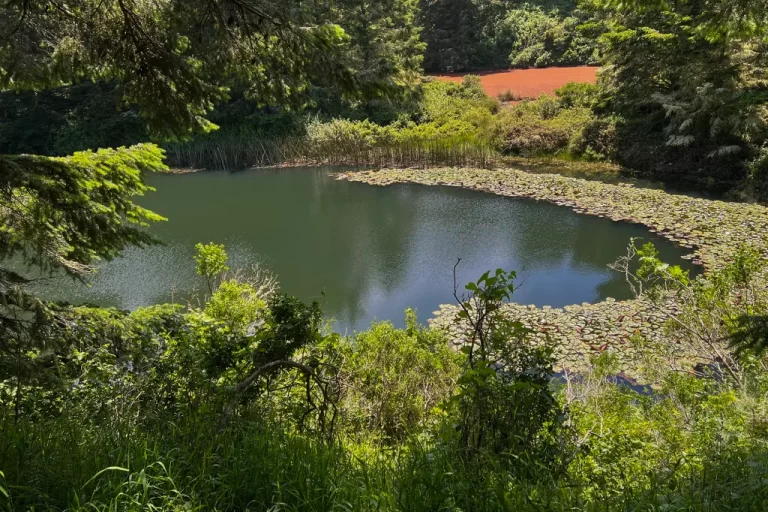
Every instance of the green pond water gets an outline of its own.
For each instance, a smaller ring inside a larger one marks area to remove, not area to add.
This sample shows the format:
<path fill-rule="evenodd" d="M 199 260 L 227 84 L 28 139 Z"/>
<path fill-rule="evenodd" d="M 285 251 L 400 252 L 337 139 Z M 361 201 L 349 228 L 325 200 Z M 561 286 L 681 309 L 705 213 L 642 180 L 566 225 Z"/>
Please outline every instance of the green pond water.
<path fill-rule="evenodd" d="M 149 183 L 158 189 L 139 202 L 170 220 L 150 228 L 166 245 L 142 249 L 128 249 L 123 257 L 102 265 L 88 287 L 60 277 L 48 282 L 42 292 L 49 297 L 130 309 L 171 300 L 184 303 L 202 292 L 204 284 L 194 271 L 194 245 L 198 242 L 226 243 L 232 269 L 259 263 L 277 275 L 282 290 L 306 300 L 318 299 L 340 333 L 366 328 L 373 319 L 390 320 L 401 326 L 404 308 L 414 307 L 423 321 L 441 304 L 452 302 L 452 271 L 458 257 L 463 259 L 457 273 L 460 284 L 476 279 L 486 270 L 500 268 L 517 271 L 519 287 L 513 297 L 516 302 L 557 307 L 609 298 L 624 299 L 631 295 L 621 276 L 606 267 L 624 252 L 631 236 L 654 241 L 666 261 L 697 269 L 680 258 L 687 251 L 649 233 L 645 227 L 577 214 L 567 208 L 526 199 L 508 198 L 449 187 L 433 187 L 405 184 L 383 187 L 333 180 L 328 169 L 293 169 L 149 176 Z"/>

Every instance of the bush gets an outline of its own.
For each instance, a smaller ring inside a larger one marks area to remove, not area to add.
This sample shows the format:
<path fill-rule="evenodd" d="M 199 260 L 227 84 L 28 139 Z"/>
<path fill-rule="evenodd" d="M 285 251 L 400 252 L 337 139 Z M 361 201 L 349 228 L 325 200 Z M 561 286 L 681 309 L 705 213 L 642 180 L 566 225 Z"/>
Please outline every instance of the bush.
<path fill-rule="evenodd" d="M 568 150 L 572 154 L 588 160 L 609 161 L 614 161 L 618 156 L 619 135 L 618 126 L 620 121 L 616 118 L 612 117 L 610 118 L 600 118 L 594 119 L 587 123 L 581 131 L 575 133 L 570 141 Z"/>
<path fill-rule="evenodd" d="M 477 127 L 487 126 L 492 115 L 499 111 L 499 104 L 497 100 L 488 97 L 485 93 L 478 76 L 468 75 L 463 78 L 462 84 L 434 80 L 426 82 L 423 86 L 423 94 L 418 122 L 422 123 L 433 122 L 441 125 L 452 121 L 463 120 Z"/>
<path fill-rule="evenodd" d="M 768 473 L 768 456 L 765 431 L 755 430 L 754 424 L 766 421 L 765 395 L 757 400 L 735 392 L 711 379 L 703 379 L 681 373 L 669 372 L 652 395 L 639 393 L 625 386 L 617 385 L 612 377 L 617 372 L 608 355 L 604 354 L 586 374 L 570 379 L 562 395 L 580 439 L 585 441 L 569 469 L 570 482 L 581 489 L 582 507 L 590 509 L 615 510 L 663 509 L 674 510 L 759 510 L 768 496 L 765 485 L 761 481 Z M 766 392 L 764 388 L 750 396 L 757 397 Z"/>
<path fill-rule="evenodd" d="M 570 82 L 556 90 L 555 94 L 560 104 L 564 108 L 582 107 L 592 109 L 596 107 L 599 102 L 600 90 L 598 84 L 582 83 Z"/>
<path fill-rule="evenodd" d="M 409 309 L 406 313 L 406 329 L 397 329 L 389 322 L 374 323 L 369 330 L 359 333 L 343 347 L 347 354 L 342 378 L 345 388 L 342 397 L 344 411 L 352 433 L 370 432 L 374 437 L 381 437 L 391 443 L 404 441 L 409 435 L 414 435 L 424 432 L 442 416 L 436 408 L 453 393 L 463 357 L 451 348 L 444 332 L 424 328 L 417 325 L 415 313 Z"/>
<path fill-rule="evenodd" d="M 344 119 L 335 119 L 329 122 L 322 122 L 316 118 L 307 125 L 307 141 L 310 154 L 319 155 L 331 155 L 336 153 L 355 152 L 365 151 L 394 140 L 392 130 L 375 124 L 367 120 L 363 121 L 352 121 Z"/>
<path fill-rule="evenodd" d="M 398 165 L 404 166 L 419 165 L 483 165 L 490 153 L 488 132 L 499 107 L 498 101 L 485 95 L 478 76 L 466 76 L 461 84 L 428 80 L 423 87 L 419 113 L 412 119 L 403 119 L 384 127 L 366 120 L 335 119 L 327 122 L 315 118 L 309 123 L 305 140 L 298 157 L 313 161 L 375 166 Z"/>
<path fill-rule="evenodd" d="M 420 124 L 409 123 L 409 124 L 393 131 L 395 140 L 404 143 L 412 143 L 416 144 L 439 140 L 452 140 L 456 141 L 478 139 L 482 137 L 477 127 L 471 123 L 465 120 L 454 120 L 441 124 L 433 122 Z"/>
<path fill-rule="evenodd" d="M 551 476 L 563 469 L 563 448 L 568 445 L 568 437 L 562 427 L 562 416 L 549 384 L 553 371 L 552 347 L 547 344 L 533 344 L 529 337 L 531 330 L 504 312 L 502 306 L 513 294 L 516 274 L 499 269 L 493 274 L 486 272 L 477 281 L 467 284 L 463 295 L 454 294 L 460 306 L 455 322 L 465 333 L 465 342 L 461 349 L 467 356 L 467 366 L 458 381 L 457 391 L 448 404 L 453 428 L 443 435 L 448 438 L 453 434 L 460 450 L 466 454 L 471 463 L 476 456 L 483 459 L 492 454 L 493 460 L 511 474 L 536 480 L 544 473 Z"/>
<path fill-rule="evenodd" d="M 518 101 L 522 99 L 515 94 L 511 89 L 507 89 L 507 90 L 503 92 L 498 94 L 498 98 L 500 102 L 507 102 Z"/>
<path fill-rule="evenodd" d="M 205 313 L 215 319 L 221 322 L 235 335 L 245 336 L 250 326 L 259 318 L 263 316 L 267 303 L 257 296 L 256 291 L 250 284 L 240 282 L 234 279 L 230 279 L 221 283 L 206 304 Z"/>
<path fill-rule="evenodd" d="M 46 350 L 0 351 L 0 469 L 0 506 L 9 510 L 202 510 L 214 503 L 218 510 L 281 509 L 320 511 L 339 509 L 428 511 L 435 510 L 762 510 L 768 497 L 768 381 L 765 336 L 736 336 L 734 348 L 722 344 L 740 377 L 717 370 L 718 362 L 691 375 L 674 366 L 667 350 L 678 342 L 695 344 L 693 329 L 706 329 L 710 340 L 760 332 L 743 328 L 742 315 L 766 315 L 765 291 L 758 289 L 763 264 L 755 251 L 742 251 L 728 267 L 692 282 L 679 268 L 662 264 L 651 246 L 644 246 L 637 278 L 688 298 L 675 312 L 688 328 L 673 330 L 662 348 L 646 344 L 627 348 L 649 351 L 649 374 L 658 385 L 653 393 L 640 393 L 616 383 L 616 366 L 607 351 L 577 376 L 566 373 L 563 387 L 552 384 L 552 348 L 532 342 L 530 330 L 507 315 L 501 304 L 512 297 L 514 273 L 488 273 L 466 286 L 458 320 L 469 321 L 467 344 L 458 352 L 448 346 L 447 333 L 417 326 L 412 312 L 407 312 L 405 330 L 380 322 L 351 339 L 320 335 L 320 309 L 283 295 L 272 295 L 265 308 L 242 282 L 224 280 L 204 309 L 163 304 L 129 313 L 96 308 L 49 305 L 38 312 Z M 287 370 L 268 372 L 246 392 L 235 395 L 235 386 L 255 367 L 285 356 L 313 371 L 316 381 Z M 238 409 L 232 422 L 220 422 L 226 402 Z M 663 293 L 648 296 L 664 308 Z M 44 322 L 46 314 L 56 314 L 56 322 Z"/>
<path fill-rule="evenodd" d="M 749 172 L 747 182 L 745 183 L 741 192 L 748 198 L 758 198 L 764 201 L 768 198 L 768 144 L 765 144 L 758 149 L 756 155 L 748 164 L 748 168 Z"/>
<path fill-rule="evenodd" d="M 544 97 L 537 100 L 524 102 L 500 113 L 497 117 L 494 128 L 494 142 L 497 148 L 504 153 L 527 156 L 536 155 L 554 155 L 568 150 L 571 140 L 580 134 L 587 125 L 594 120 L 594 116 L 590 110 L 582 107 L 562 108 L 554 98 Z"/>

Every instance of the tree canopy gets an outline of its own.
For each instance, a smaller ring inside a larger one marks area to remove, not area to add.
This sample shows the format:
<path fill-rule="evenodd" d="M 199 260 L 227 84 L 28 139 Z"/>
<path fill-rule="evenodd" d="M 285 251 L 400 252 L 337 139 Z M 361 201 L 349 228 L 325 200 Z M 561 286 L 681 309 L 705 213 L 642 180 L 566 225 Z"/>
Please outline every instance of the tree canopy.
<path fill-rule="evenodd" d="M 118 79 L 125 102 L 136 103 L 154 134 L 180 138 L 196 130 L 208 130 L 212 127 L 205 117 L 217 103 L 226 98 L 228 87 L 236 83 L 245 86 L 249 95 L 264 104 L 298 101 L 312 77 L 322 77 L 351 87 L 354 79 L 338 58 L 347 36 L 337 25 L 327 24 L 308 25 L 298 2 L 268 2 L 256 0 L 106 0 L 49 1 L 45 0 L 9 0 L 4 3 L 0 17 L 0 33 L 9 34 L 0 51 L 0 87 L 20 90 L 48 88 L 85 80 Z"/>

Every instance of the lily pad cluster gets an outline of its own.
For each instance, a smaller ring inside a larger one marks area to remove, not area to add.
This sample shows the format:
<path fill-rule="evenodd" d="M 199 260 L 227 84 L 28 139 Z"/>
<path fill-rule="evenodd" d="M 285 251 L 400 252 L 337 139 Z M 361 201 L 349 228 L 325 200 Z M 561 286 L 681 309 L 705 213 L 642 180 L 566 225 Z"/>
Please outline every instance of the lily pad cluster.
<path fill-rule="evenodd" d="M 645 345 L 665 342 L 665 316 L 650 304 L 641 300 L 619 301 L 609 299 L 601 303 L 574 305 L 563 308 L 539 307 L 512 303 L 504 305 L 505 313 L 532 329 L 531 340 L 535 343 L 549 343 L 555 346 L 556 371 L 569 371 L 579 373 L 588 367 L 592 358 L 606 352 L 613 355 L 621 376 L 638 381 L 643 381 L 641 368 L 645 362 Z M 434 327 L 447 329 L 454 344 L 461 345 L 465 337 L 464 326 L 455 322 L 459 307 L 454 305 L 442 305 L 429 322 Z M 704 362 L 699 355 L 685 345 L 673 343 L 672 351 L 677 364 L 694 366 Z"/>
<path fill-rule="evenodd" d="M 513 169 L 476 169 L 438 168 L 434 169 L 387 169 L 375 171 L 338 173 L 336 178 L 383 186 L 399 183 L 411 183 L 460 187 L 506 196 L 531 198 L 569 207 L 580 213 L 644 225 L 654 232 L 693 251 L 689 256 L 704 267 L 705 271 L 720 268 L 729 261 L 742 246 L 750 246 L 768 256 L 768 208 L 761 205 L 726 202 L 673 194 L 657 189 L 638 188 L 628 184 L 610 184 L 553 174 L 534 174 Z M 630 377 L 637 377 L 641 360 L 635 339 L 643 339 L 653 342 L 664 341 L 664 328 L 667 318 L 646 302 L 638 299 L 620 302 L 610 299 L 600 303 L 569 306 L 561 309 L 510 304 L 506 307 L 510 314 L 534 330 L 536 338 L 542 340 L 547 337 L 555 343 L 560 369 L 577 369 L 585 367 L 594 355 L 609 351 L 615 354 L 624 373 Z M 460 335 L 454 321 L 457 310 L 454 306 L 446 305 L 436 312 L 432 324 L 452 328 L 458 340 Z M 697 353 L 686 353 L 686 347 L 681 344 L 678 351 L 680 358 L 693 364 L 704 362 Z"/>

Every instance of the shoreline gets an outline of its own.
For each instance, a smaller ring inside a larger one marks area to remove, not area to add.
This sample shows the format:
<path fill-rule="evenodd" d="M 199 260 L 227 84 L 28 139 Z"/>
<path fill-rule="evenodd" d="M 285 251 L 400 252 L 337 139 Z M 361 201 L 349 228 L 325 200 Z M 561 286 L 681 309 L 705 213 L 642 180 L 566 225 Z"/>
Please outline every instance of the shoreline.
<path fill-rule="evenodd" d="M 558 158 L 554 156 L 548 157 L 498 156 L 493 167 L 508 167 L 519 168 L 533 174 L 556 174 L 565 176 L 581 178 L 591 181 L 599 181 L 607 183 L 627 183 L 642 182 L 651 184 L 658 188 L 662 188 L 665 184 L 632 176 L 630 171 L 612 163 L 583 161 Z M 163 173 L 174 174 L 184 174 L 202 172 L 241 172 L 246 171 L 303 168 L 326 168 L 349 169 L 349 172 L 371 171 L 384 169 L 397 170 L 403 168 L 396 165 L 364 165 L 329 159 L 324 161 L 310 160 L 292 160 L 270 165 L 252 165 L 247 167 L 235 169 L 219 169 L 202 167 L 198 168 L 186 167 L 170 167 Z M 429 169 L 440 168 L 431 165 L 419 169 Z"/>
<path fill-rule="evenodd" d="M 428 170 L 410 169 L 385 169 L 374 171 L 340 172 L 334 174 L 335 179 L 359 182 L 377 186 L 386 186 L 398 183 L 451 186 L 475 190 L 508 197 L 523 197 L 544 201 L 571 208 L 578 213 L 610 219 L 617 222 L 632 222 L 646 226 L 650 231 L 692 251 L 688 257 L 703 267 L 704 273 L 721 268 L 742 245 L 750 245 L 758 249 L 764 258 L 768 259 L 768 244 L 762 235 L 768 232 L 768 208 L 762 205 L 727 202 L 674 194 L 655 189 L 638 188 L 628 184 L 611 184 L 553 174 L 536 174 L 511 168 L 487 170 L 479 169 L 437 168 Z M 559 308 L 527 306 L 514 303 L 505 305 L 505 309 L 534 331 L 534 339 L 539 343 L 548 337 L 554 342 L 558 364 L 556 370 L 580 369 L 586 367 L 592 357 L 606 351 L 615 354 L 623 375 L 641 381 L 642 356 L 632 338 L 643 337 L 651 342 L 664 341 L 663 328 L 668 319 L 642 299 L 619 301 L 609 299 L 599 303 L 575 305 Z M 461 343 L 461 328 L 454 323 L 457 305 L 441 305 L 430 321 L 430 325 L 448 328 L 454 343 Z M 707 361 L 681 345 L 672 346 L 676 363 L 691 367 Z"/>

